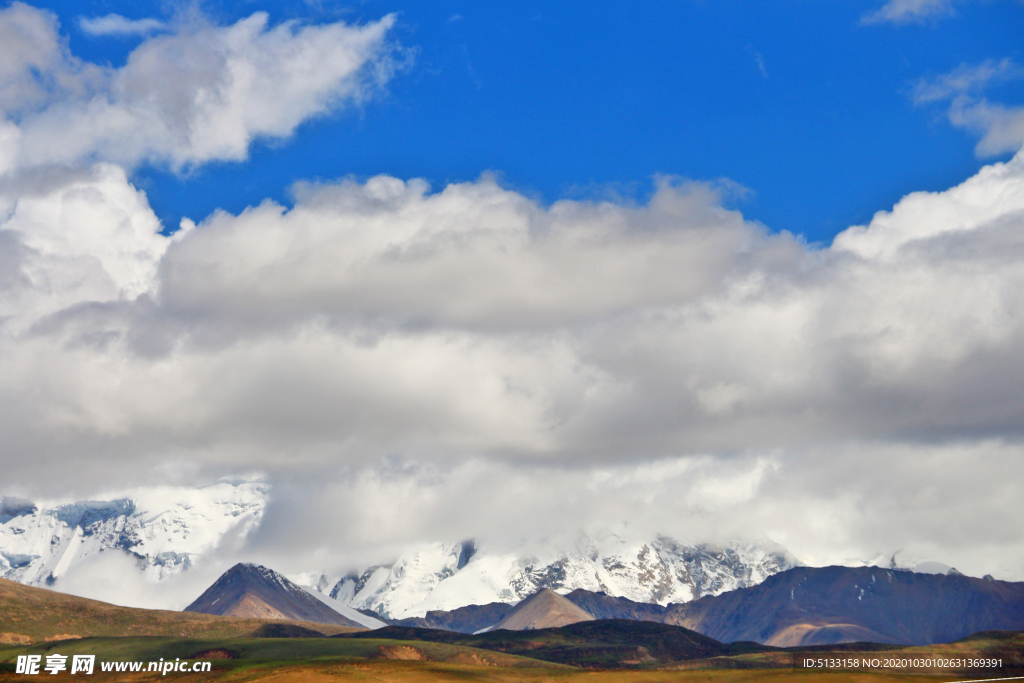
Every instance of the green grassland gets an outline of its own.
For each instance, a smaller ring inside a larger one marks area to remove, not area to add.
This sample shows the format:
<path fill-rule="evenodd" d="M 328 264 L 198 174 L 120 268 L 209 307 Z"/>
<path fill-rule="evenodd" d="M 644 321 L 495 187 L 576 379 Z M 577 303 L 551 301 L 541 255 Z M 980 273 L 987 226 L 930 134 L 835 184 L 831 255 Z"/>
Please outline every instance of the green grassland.
<path fill-rule="evenodd" d="M 265 660 L 219 663 L 212 672 L 200 674 L 171 674 L 165 677 L 157 673 L 117 674 L 97 673 L 85 679 L 101 682 L 149 683 L 161 680 L 173 680 L 177 683 L 217 682 L 224 683 L 339 683 L 350 682 L 399 683 L 799 683 L 945 683 L 964 679 L 947 675 L 928 675 L 885 672 L 828 672 L 780 669 L 666 671 L 662 670 L 592 670 L 550 667 L 512 667 L 453 662 L 409 661 L 379 659 L 367 660 L 350 659 L 333 661 L 287 662 Z M 31 680 L 9 672 L 0 671 L 0 682 Z M 79 676 L 72 677 L 65 672 L 56 676 L 46 675 L 46 680 L 62 681 L 79 680 Z"/>
<path fill-rule="evenodd" d="M 449 644 L 372 639 L 353 640 L 324 638 L 256 638 L 187 639 L 164 637 L 94 637 L 41 643 L 27 646 L 0 646 L 0 664 L 11 665 L 19 654 L 95 654 L 98 661 L 138 661 L 215 659 L 219 665 L 234 668 L 252 662 L 313 662 L 323 660 L 381 659 L 409 659 L 421 661 L 474 663 L 486 666 L 556 668 L 560 665 L 519 656 Z"/>
<path fill-rule="evenodd" d="M 771 683 L 778 681 L 828 682 L 949 681 L 1022 674 L 1010 669 L 1024 665 L 1024 633 L 987 633 L 947 645 L 887 650 L 885 654 L 903 657 L 1002 657 L 1005 661 L 1004 671 L 814 671 L 793 669 L 793 650 L 740 654 L 662 664 L 662 669 L 602 669 L 585 650 L 580 652 L 583 669 L 511 654 L 446 643 L 366 638 L 244 638 L 98 637 L 39 643 L 26 646 L 0 646 L 0 682 L 25 678 L 14 674 L 13 663 L 18 654 L 94 654 L 101 661 L 139 661 L 213 659 L 214 671 L 204 674 L 170 673 L 174 680 L 245 681 L 378 681 L 590 681 L 726 683 Z M 800 656 L 847 658 L 865 654 L 848 648 L 827 649 L 817 648 L 796 652 Z M 162 677 L 154 674 L 101 674 L 97 669 L 96 680 L 150 681 Z M 47 676 L 47 680 L 61 680 L 63 675 Z"/>

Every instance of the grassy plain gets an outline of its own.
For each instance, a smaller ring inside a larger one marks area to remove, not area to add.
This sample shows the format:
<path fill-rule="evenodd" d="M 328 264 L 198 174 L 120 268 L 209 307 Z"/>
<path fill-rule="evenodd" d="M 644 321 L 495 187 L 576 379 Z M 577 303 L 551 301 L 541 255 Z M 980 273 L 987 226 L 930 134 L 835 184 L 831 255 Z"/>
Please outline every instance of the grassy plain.
<path fill-rule="evenodd" d="M 179 658 L 186 660 L 212 657 L 213 671 L 206 673 L 102 673 L 98 671 L 86 680 L 137 682 L 172 680 L 181 683 L 208 681 L 222 683 L 331 683 L 347 681 L 367 681 L 405 683 L 507 682 L 512 683 L 901 683 L 939 683 L 1022 674 L 1015 672 L 993 672 L 823 671 L 792 669 L 790 652 L 759 653 L 684 662 L 675 670 L 610 670 L 575 668 L 503 653 L 444 643 L 374 639 L 223 638 L 219 639 L 188 639 L 161 637 L 130 637 L 126 638 L 88 638 L 0 648 L 0 683 L 28 678 L 14 673 L 13 661 L 18 654 L 96 654 L 98 661 L 150 661 Z M 1024 633 L 995 633 L 947 645 L 899 649 L 899 657 L 1008 655 L 1007 666 L 1020 665 Z M 857 652 L 817 651 L 812 656 L 858 656 Z M 46 676 L 45 681 L 82 680 L 64 673 Z"/>
<path fill-rule="evenodd" d="M 172 680 L 176 683 L 344 683 L 348 682 L 383 683 L 945 683 L 964 679 L 945 674 L 920 674 L 857 672 L 825 672 L 782 669 L 661 671 L 591 670 L 540 667 L 514 668 L 463 663 L 390 660 L 350 660 L 294 663 L 249 660 L 243 663 L 225 663 L 204 674 L 170 674 L 165 677 L 155 673 L 123 674 L 96 674 L 85 679 L 99 682 L 142 683 Z M 32 680 L 10 672 L 0 672 L 0 682 Z M 82 680 L 80 675 L 72 676 L 64 673 L 44 678 L 53 681 Z"/>

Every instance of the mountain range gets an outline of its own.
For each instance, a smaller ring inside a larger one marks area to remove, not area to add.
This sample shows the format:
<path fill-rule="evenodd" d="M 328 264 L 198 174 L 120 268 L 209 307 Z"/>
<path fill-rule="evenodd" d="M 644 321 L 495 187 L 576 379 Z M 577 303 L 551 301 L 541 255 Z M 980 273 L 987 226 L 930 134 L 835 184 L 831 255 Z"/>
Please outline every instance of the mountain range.
<path fill-rule="evenodd" d="M 905 571 L 895 555 L 879 556 L 854 568 L 807 569 L 780 546 L 744 543 L 686 545 L 663 535 L 636 543 L 610 534 L 532 549 L 503 549 L 474 541 L 422 544 L 389 563 L 341 575 L 316 571 L 290 576 L 292 600 L 287 610 L 262 598 L 264 614 L 312 620 L 321 608 L 361 627 L 376 628 L 388 623 L 473 633 L 496 626 L 531 596 L 551 590 L 596 619 L 621 618 L 681 625 L 723 641 L 750 640 L 766 643 L 807 644 L 861 639 L 897 643 L 942 643 L 984 628 L 1021 628 L 1020 584 L 961 576 L 955 569 L 934 562 L 915 565 L 916 571 Z M 121 553 L 133 559 L 141 572 L 156 583 L 208 559 L 229 540 L 243 539 L 261 524 L 270 488 L 263 482 L 221 482 L 207 487 L 149 489 L 142 495 L 103 501 L 51 504 L 0 498 L 0 577 L 31 585 L 52 586 L 79 563 L 98 553 Z M 899 615 L 892 609 L 893 600 L 901 603 Z M 295 599 L 307 606 L 296 612 Z M 249 590 L 250 602 L 260 595 Z"/>
<path fill-rule="evenodd" d="M 721 546 L 707 544 L 685 545 L 663 535 L 647 542 L 627 542 L 613 534 L 600 539 L 582 537 L 565 547 L 556 546 L 533 552 L 501 552 L 479 548 L 474 542 L 423 544 L 391 564 L 374 566 L 333 580 L 325 575 L 305 576 L 306 585 L 329 593 L 331 597 L 357 609 L 368 610 L 390 620 L 424 617 L 431 611 L 448 611 L 472 604 L 515 603 L 546 588 L 563 594 L 580 589 L 626 597 L 633 601 L 660 604 L 677 603 L 757 584 L 772 575 L 801 563 L 779 545 L 736 542 Z"/>
<path fill-rule="evenodd" d="M 104 552 L 121 552 L 135 560 L 141 572 L 152 580 L 159 581 L 185 570 L 216 550 L 226 538 L 243 539 L 261 523 L 270 486 L 262 482 L 220 482 L 200 488 L 161 487 L 147 489 L 144 495 L 103 501 L 86 501 L 49 505 L 8 497 L 0 498 L 0 577 L 35 586 L 49 586 L 86 558 Z"/>
<path fill-rule="evenodd" d="M 503 603 L 461 607 L 450 612 L 431 611 L 426 617 L 395 622 L 396 626 L 474 634 L 506 630 L 514 631 L 552 629 L 597 620 L 619 620 L 652 622 L 681 627 L 723 643 L 749 642 L 778 647 L 809 646 L 863 641 L 883 644 L 924 645 L 949 642 L 986 630 L 1024 630 L 1024 584 L 968 577 L 958 574 L 928 574 L 872 567 L 798 567 L 775 574 L 761 584 L 687 602 L 664 605 L 635 602 L 623 597 L 577 589 L 564 596 L 544 587 L 514 606 Z M 339 624 L 351 624 L 337 613 L 324 615 L 327 606 L 316 603 L 309 593 L 270 569 L 251 565 L 237 565 L 224 575 L 187 609 L 214 614 L 254 617 L 285 617 Z"/>
<path fill-rule="evenodd" d="M 801 564 L 784 549 L 775 545 L 735 542 L 720 546 L 705 544 L 687 545 L 662 535 L 645 542 L 630 542 L 611 534 L 596 538 L 582 536 L 569 543 L 533 548 L 498 549 L 474 541 L 420 544 L 391 562 L 344 574 L 315 571 L 290 576 L 294 581 L 326 599 L 391 620 L 426 617 L 427 613 L 495 602 L 514 604 L 545 587 L 563 594 L 579 588 L 659 604 L 680 602 L 756 584 L 776 572 Z M 270 491 L 266 482 L 221 482 L 201 488 L 162 487 L 111 500 L 47 503 L 7 497 L 0 499 L 0 577 L 31 585 L 53 586 L 82 562 L 100 553 L 120 553 L 132 559 L 147 579 L 159 582 L 212 558 L 228 541 L 241 542 L 261 524 Z"/>

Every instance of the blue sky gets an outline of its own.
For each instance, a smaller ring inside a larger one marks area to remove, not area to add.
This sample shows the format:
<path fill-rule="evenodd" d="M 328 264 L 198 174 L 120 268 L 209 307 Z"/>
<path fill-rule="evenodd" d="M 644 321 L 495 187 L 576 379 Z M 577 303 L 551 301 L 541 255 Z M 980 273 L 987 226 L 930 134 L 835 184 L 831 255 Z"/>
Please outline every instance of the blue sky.
<path fill-rule="evenodd" d="M 272 22 L 370 21 L 396 11 L 399 19 L 391 37 L 408 50 L 409 63 L 388 85 L 386 94 L 360 106 L 303 124 L 291 139 L 253 146 L 249 163 L 226 162 L 203 167 L 183 177 L 147 166 L 134 176 L 160 217 L 172 229 L 184 215 L 199 220 L 218 207 L 236 212 L 267 197 L 288 202 L 287 188 L 296 180 L 386 174 L 427 179 L 435 189 L 495 170 L 507 185 L 544 201 L 621 194 L 643 200 L 651 191 L 655 173 L 707 180 L 727 177 L 751 191 L 732 200 L 749 218 L 826 243 L 846 226 L 863 223 L 913 190 L 941 190 L 963 180 L 992 158 L 977 158 L 973 135 L 949 124 L 943 103 L 915 105 L 911 92 L 918 81 L 986 60 L 1021 59 L 1024 6 L 1009 0 L 955 3 L 952 11 L 908 22 L 863 22 L 881 3 L 838 0 L 692 0 L 665 2 L 414 2 L 372 0 L 356 3 L 207 2 L 201 8 L 216 21 L 227 24 L 257 11 L 268 11 Z M 118 67 L 140 38 L 90 37 L 79 28 L 78 18 L 118 13 L 132 19 L 168 17 L 172 4 L 107 1 L 40 3 L 58 13 L 75 55 Z M 1018 79 L 986 94 L 1007 105 L 1024 103 L 1024 83 Z"/>

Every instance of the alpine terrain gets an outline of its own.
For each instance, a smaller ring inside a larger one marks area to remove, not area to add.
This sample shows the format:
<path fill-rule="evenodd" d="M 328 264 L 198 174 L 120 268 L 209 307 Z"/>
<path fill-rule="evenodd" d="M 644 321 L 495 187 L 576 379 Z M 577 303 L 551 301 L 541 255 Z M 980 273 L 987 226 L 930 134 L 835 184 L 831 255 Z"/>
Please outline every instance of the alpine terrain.
<path fill-rule="evenodd" d="M 123 552 L 136 559 L 139 567 L 150 579 L 159 580 L 187 569 L 200 557 L 212 552 L 228 535 L 240 540 L 259 525 L 266 505 L 269 486 L 261 482 L 220 482 L 200 488 L 150 487 L 140 496 L 102 501 L 85 501 L 48 506 L 10 497 L 0 498 L 0 577 L 35 586 L 51 585 L 84 558 L 103 552 Z"/>
<path fill-rule="evenodd" d="M 357 627 L 364 626 L 360 622 L 343 615 L 275 571 L 259 565 L 239 563 L 226 572 L 184 611 L 235 617 L 267 619 L 283 619 Z"/>
<path fill-rule="evenodd" d="M 633 602 L 625 598 L 578 590 L 564 597 L 597 619 L 623 619 L 652 621 L 682 626 L 723 642 L 750 641 L 778 647 L 818 645 L 863 641 L 909 645 L 921 645 L 950 642 L 983 631 L 1024 629 L 1024 584 L 969 577 L 956 573 L 927 573 L 871 567 L 800 567 L 778 573 L 758 585 L 679 604 L 665 606 Z"/>
<path fill-rule="evenodd" d="M 678 603 L 757 584 L 777 573 L 801 564 L 781 547 L 737 542 L 724 546 L 682 544 L 663 535 L 649 542 L 629 543 L 614 536 L 599 541 L 583 537 L 569 548 L 551 548 L 541 553 L 486 552 L 472 542 L 422 545 L 391 564 L 377 566 L 333 580 L 325 576 L 305 577 L 303 582 L 356 609 L 372 611 L 391 621 L 425 616 L 430 611 L 450 611 L 469 605 L 487 605 L 491 603 L 516 603 L 546 588 L 562 594 L 579 589 L 625 597 L 633 601 L 661 604 Z"/>

